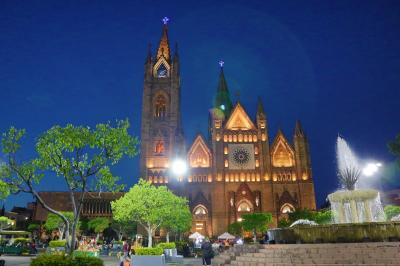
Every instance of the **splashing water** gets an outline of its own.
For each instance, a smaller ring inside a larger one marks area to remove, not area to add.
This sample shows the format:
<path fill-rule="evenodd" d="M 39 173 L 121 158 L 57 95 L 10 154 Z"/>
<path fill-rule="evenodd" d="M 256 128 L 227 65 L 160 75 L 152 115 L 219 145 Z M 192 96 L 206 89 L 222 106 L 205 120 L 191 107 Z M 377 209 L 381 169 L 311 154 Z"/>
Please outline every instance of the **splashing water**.
<path fill-rule="evenodd" d="M 337 158 L 338 168 L 339 172 L 343 172 L 347 169 L 351 169 L 356 168 L 354 169 L 359 169 L 359 166 L 358 161 L 356 157 L 345 140 L 342 137 L 338 136 L 337 141 Z"/>
<path fill-rule="evenodd" d="M 345 140 L 338 135 L 337 142 L 337 153 L 338 173 L 339 179 L 342 185 L 342 188 L 350 190 L 354 190 L 357 182 L 360 176 L 361 172 L 358 161 L 356 157 Z"/>

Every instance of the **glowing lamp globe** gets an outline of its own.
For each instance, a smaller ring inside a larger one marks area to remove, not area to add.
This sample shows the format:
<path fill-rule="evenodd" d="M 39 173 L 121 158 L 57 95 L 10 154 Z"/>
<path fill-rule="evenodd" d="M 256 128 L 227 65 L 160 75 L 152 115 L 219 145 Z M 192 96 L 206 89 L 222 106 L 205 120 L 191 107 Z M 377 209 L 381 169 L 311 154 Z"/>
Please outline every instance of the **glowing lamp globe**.
<path fill-rule="evenodd" d="M 171 168 L 174 175 L 181 176 L 186 173 L 187 169 L 187 165 L 185 161 L 181 159 L 175 159 L 172 164 L 172 168 Z"/>
<path fill-rule="evenodd" d="M 220 105 L 221 110 L 223 110 L 224 112 L 225 108 L 225 105 L 221 104 L 223 105 Z"/>
<path fill-rule="evenodd" d="M 379 170 L 377 169 L 383 165 L 380 163 L 368 163 L 363 169 L 363 171 L 362 169 L 364 175 L 367 176 L 371 176 L 375 174 L 375 173 Z"/>

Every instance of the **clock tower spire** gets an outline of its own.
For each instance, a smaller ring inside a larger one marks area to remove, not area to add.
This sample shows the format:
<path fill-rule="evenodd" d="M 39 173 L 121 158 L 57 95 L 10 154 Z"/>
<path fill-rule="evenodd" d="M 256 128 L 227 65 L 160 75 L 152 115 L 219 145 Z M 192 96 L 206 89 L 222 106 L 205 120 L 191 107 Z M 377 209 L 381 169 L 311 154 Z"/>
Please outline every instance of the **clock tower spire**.
<path fill-rule="evenodd" d="M 141 147 L 141 158 L 140 163 L 141 177 L 146 179 L 155 183 L 169 183 L 169 167 L 173 158 L 182 156 L 184 148 L 184 140 L 181 122 L 180 105 L 180 84 L 179 61 L 177 55 L 172 61 L 168 37 L 167 26 L 169 19 L 165 16 L 163 20 L 162 36 L 154 60 L 146 60 L 145 68 L 146 72 L 144 83 L 142 103 Z"/>

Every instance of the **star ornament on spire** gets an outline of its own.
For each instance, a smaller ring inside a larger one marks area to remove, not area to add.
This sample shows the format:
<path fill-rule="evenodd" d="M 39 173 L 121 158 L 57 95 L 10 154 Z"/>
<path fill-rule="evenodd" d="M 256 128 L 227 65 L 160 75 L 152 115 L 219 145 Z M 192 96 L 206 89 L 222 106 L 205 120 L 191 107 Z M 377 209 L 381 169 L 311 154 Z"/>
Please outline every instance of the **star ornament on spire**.
<path fill-rule="evenodd" d="M 221 68 L 223 68 L 224 64 L 224 62 L 225 61 L 221 60 L 218 62 Z"/>
<path fill-rule="evenodd" d="M 168 17 L 164 17 L 162 20 L 164 25 L 168 24 L 168 23 L 170 19 Z"/>

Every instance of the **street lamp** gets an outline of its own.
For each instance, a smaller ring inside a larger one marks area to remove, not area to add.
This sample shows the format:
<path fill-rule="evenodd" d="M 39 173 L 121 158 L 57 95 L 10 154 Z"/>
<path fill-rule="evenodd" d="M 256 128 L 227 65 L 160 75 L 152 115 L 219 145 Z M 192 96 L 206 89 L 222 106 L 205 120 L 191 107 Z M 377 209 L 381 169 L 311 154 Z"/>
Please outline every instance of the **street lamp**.
<path fill-rule="evenodd" d="M 382 168 L 382 164 L 380 163 L 369 163 L 363 168 L 362 172 L 364 175 L 369 177 L 373 175 L 378 171 L 381 166 Z"/>
<path fill-rule="evenodd" d="M 175 176 L 180 177 L 186 173 L 188 168 L 186 162 L 184 160 L 177 158 L 172 163 L 172 167 L 171 169 L 174 175 L 177 175 Z"/>

